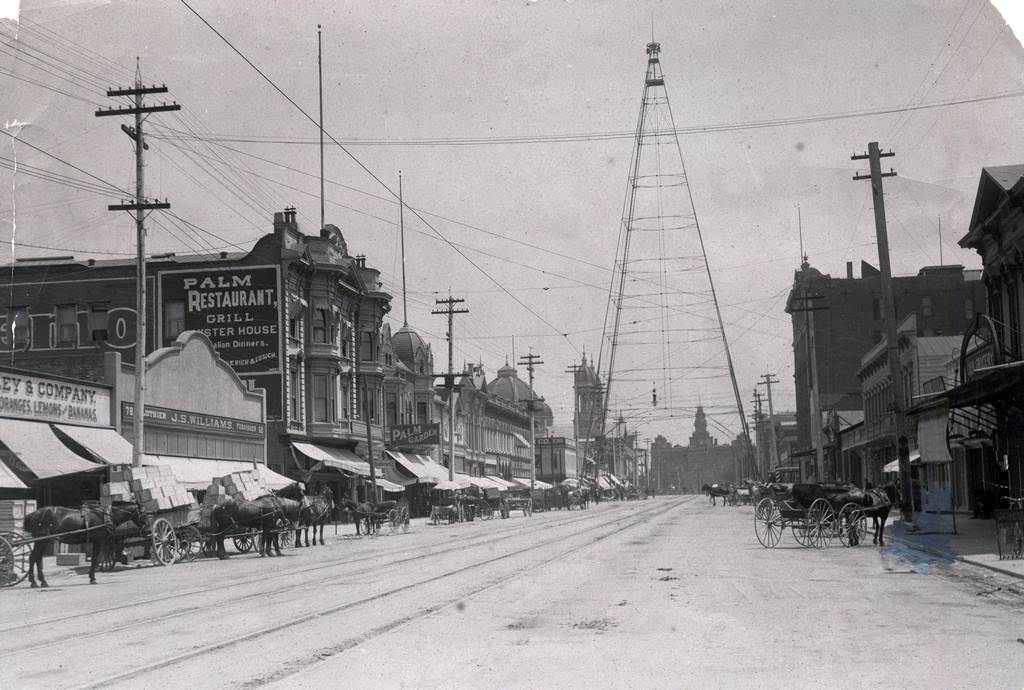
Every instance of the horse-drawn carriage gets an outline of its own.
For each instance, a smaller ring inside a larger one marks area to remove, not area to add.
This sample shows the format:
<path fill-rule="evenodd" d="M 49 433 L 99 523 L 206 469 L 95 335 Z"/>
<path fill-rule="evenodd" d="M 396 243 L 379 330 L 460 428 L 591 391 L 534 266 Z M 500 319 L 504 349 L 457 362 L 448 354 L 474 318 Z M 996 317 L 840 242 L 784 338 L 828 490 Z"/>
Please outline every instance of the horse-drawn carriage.
<path fill-rule="evenodd" d="M 502 498 L 500 509 L 501 517 L 504 519 L 510 517 L 511 512 L 521 510 L 524 516 L 528 516 L 532 515 L 534 507 L 533 498 L 529 489 L 509 489 Z"/>
<path fill-rule="evenodd" d="M 868 495 L 851 485 L 841 484 L 794 484 L 788 495 L 768 496 L 760 500 L 754 511 L 755 533 L 760 543 L 767 548 L 773 548 L 778 544 L 784 531 L 789 528 L 798 544 L 809 547 L 822 548 L 830 545 L 835 538 L 846 546 L 855 546 L 861 543 L 868 533 L 866 521 L 869 509 L 864 500 Z"/>
<path fill-rule="evenodd" d="M 364 533 L 368 535 L 378 535 L 386 524 L 391 534 L 399 532 L 408 532 L 410 521 L 410 515 L 408 505 L 403 501 L 382 501 L 374 504 L 345 501 L 344 504 L 356 523 L 358 533 Z"/>

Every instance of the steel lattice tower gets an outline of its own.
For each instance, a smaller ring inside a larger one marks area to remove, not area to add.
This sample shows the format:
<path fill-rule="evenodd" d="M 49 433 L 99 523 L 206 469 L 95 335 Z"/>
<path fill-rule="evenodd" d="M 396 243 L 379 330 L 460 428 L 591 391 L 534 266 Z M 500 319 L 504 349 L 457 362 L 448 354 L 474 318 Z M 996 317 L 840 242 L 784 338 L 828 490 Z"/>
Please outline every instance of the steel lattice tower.
<path fill-rule="evenodd" d="M 636 423 L 692 417 L 702 401 L 710 419 L 723 431 L 734 433 L 714 417 L 736 417 L 745 449 L 744 473 L 756 474 L 749 429 L 743 409 L 726 334 L 661 67 L 659 43 L 652 41 L 646 45 L 648 61 L 623 208 L 598 367 L 605 381 L 604 408 L 597 423 L 596 437 L 606 435 L 609 409 L 622 411 Z M 657 408 L 657 396 L 651 396 L 652 386 L 661 392 L 662 407 Z"/>

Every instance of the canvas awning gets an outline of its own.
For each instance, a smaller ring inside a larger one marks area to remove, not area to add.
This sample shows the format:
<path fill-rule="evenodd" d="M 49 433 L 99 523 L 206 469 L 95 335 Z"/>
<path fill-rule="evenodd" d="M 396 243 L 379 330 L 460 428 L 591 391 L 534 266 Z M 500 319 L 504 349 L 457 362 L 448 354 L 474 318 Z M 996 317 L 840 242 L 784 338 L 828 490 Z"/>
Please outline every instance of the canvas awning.
<path fill-rule="evenodd" d="M 603 490 L 610 490 L 614 488 L 612 484 L 604 474 L 598 478 L 598 487 Z"/>
<path fill-rule="evenodd" d="M 423 484 L 435 484 L 448 478 L 448 469 L 421 455 L 408 454 L 395 451 L 385 451 L 396 461 L 396 466 L 400 468 L 418 483 Z"/>
<path fill-rule="evenodd" d="M 899 460 L 898 459 L 888 462 L 883 468 L 883 473 L 894 473 L 899 471 Z M 917 449 L 910 452 L 909 460 L 911 465 L 921 465 L 921 454 Z"/>
<path fill-rule="evenodd" d="M 482 489 L 494 489 L 503 490 L 503 487 L 498 484 L 488 477 L 474 476 L 468 476 L 467 478 L 471 484 Z"/>
<path fill-rule="evenodd" d="M 937 463 L 952 463 L 952 458 L 947 447 L 947 435 L 948 411 L 943 407 L 930 414 L 922 414 L 919 418 L 918 422 L 917 439 L 920 452 L 921 462 L 926 464 Z"/>
<path fill-rule="evenodd" d="M 5 489 L 27 489 L 28 487 L 2 462 L 0 462 L 0 488 Z"/>
<path fill-rule="evenodd" d="M 369 464 L 357 456 L 350 450 L 303 442 L 292 442 L 293 448 L 310 459 L 351 474 L 368 477 L 370 473 Z"/>
<path fill-rule="evenodd" d="M 49 423 L 5 418 L 0 420 L 0 440 L 15 456 L 11 461 L 22 464 L 21 468 L 14 466 L 14 470 L 26 470 L 39 479 L 43 479 L 81 472 L 101 470 L 105 465 L 91 462 L 77 455 L 58 438 Z"/>
<path fill-rule="evenodd" d="M 133 445 L 112 428 L 89 427 L 59 424 L 53 424 L 58 436 L 65 435 L 92 455 L 97 462 L 104 462 L 110 464 L 131 464 L 133 460 Z"/>
<path fill-rule="evenodd" d="M 489 480 L 496 485 L 499 489 L 504 490 L 511 488 L 515 488 L 516 484 L 512 482 L 506 480 L 502 478 L 491 475 L 485 475 L 485 478 Z"/>
<path fill-rule="evenodd" d="M 520 447 L 526 448 L 530 448 L 530 443 L 525 437 L 520 434 L 516 432 L 511 432 L 516 441 L 516 445 Z"/>
<path fill-rule="evenodd" d="M 238 472 L 251 472 L 269 489 L 281 489 L 295 481 L 273 471 L 263 464 L 251 462 L 208 459 L 146 454 L 143 458 L 143 465 L 162 465 L 170 467 L 176 479 L 190 489 L 205 490 L 211 483 L 214 478 L 221 477 Z"/>
<path fill-rule="evenodd" d="M 383 491 L 387 493 L 404 493 L 405 487 L 378 476 L 375 480 L 378 487 Z"/>
<path fill-rule="evenodd" d="M 534 479 L 532 483 L 532 488 L 541 490 L 554 488 L 552 484 L 540 480 Z M 531 479 L 529 477 L 525 478 L 513 477 L 514 481 L 526 488 L 531 488 Z"/>

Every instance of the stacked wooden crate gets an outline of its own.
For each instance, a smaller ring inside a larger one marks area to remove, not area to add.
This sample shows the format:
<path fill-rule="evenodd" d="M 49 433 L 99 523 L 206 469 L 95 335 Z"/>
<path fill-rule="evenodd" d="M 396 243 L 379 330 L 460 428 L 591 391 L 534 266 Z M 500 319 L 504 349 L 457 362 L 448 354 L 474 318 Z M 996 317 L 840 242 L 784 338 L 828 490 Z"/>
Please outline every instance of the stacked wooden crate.
<path fill-rule="evenodd" d="M 139 503 L 146 513 L 169 512 L 180 515 L 182 522 L 194 521 L 188 518 L 194 510 L 198 518 L 198 505 L 192 496 L 177 479 L 169 467 L 163 466 L 147 466 L 137 467 L 126 465 L 116 465 L 109 468 L 109 482 L 101 484 L 100 491 L 102 504 L 109 506 L 113 503 L 134 501 Z"/>
<path fill-rule="evenodd" d="M 270 490 L 257 473 L 250 471 L 234 473 L 213 479 L 212 483 L 207 488 L 205 494 L 201 511 L 201 523 L 209 526 L 212 513 L 215 507 L 230 499 L 245 500 L 251 501 L 261 496 L 269 494 Z"/>
<path fill-rule="evenodd" d="M 18 498 L 16 499 L 4 499 L 0 500 L 0 532 L 22 531 L 23 527 L 23 520 L 26 515 L 36 510 L 36 501 L 33 499 L 26 499 Z"/>

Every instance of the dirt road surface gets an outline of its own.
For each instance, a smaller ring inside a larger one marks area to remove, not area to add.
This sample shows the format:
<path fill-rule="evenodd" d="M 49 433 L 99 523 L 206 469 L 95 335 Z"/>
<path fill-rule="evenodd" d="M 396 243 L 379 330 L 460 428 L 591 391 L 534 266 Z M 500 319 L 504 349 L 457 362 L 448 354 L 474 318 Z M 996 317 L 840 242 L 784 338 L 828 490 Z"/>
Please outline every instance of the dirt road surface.
<path fill-rule="evenodd" d="M 117 687 L 124 688 L 418 688 L 564 687 L 568 688 L 793 687 L 852 688 L 1021 687 L 1024 681 L 1024 583 L 960 564 L 940 563 L 898 547 L 801 549 L 787 533 L 778 549 L 766 550 L 755 541 L 751 507 L 712 507 L 699 497 L 660 497 L 654 500 L 603 504 L 586 511 L 560 511 L 449 526 L 414 525 L 409 533 L 358 539 L 328 535 L 328 546 L 288 550 L 282 558 L 260 559 L 253 555 L 99 574 L 100 584 L 91 588 L 84 576 L 64 576 L 48 590 L 30 590 L 24 585 L 0 593 L 0 686 L 7 688 Z"/>

